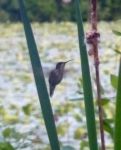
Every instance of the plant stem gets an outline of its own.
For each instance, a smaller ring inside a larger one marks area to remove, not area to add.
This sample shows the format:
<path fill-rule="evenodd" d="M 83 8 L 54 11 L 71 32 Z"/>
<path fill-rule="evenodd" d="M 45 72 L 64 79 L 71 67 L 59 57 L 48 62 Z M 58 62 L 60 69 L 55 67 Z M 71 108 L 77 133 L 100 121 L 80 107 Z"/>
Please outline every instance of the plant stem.
<path fill-rule="evenodd" d="M 88 35 L 87 40 L 91 47 L 92 54 L 94 58 L 95 71 L 96 77 L 97 94 L 98 107 L 99 115 L 100 130 L 101 140 L 101 150 L 105 150 L 105 140 L 104 136 L 103 121 L 103 110 L 101 104 L 101 96 L 100 81 L 99 65 L 98 47 L 98 38 L 100 35 L 97 31 L 97 0 L 90 0 L 91 10 L 90 20 L 91 22 L 91 30 L 87 35 L 87 37 Z"/>
<path fill-rule="evenodd" d="M 94 62 L 95 60 L 95 67 L 96 77 L 97 91 L 97 96 L 98 104 L 99 118 L 100 128 L 101 142 L 101 149 L 104 150 L 105 150 L 105 140 L 104 136 L 103 121 L 103 110 L 101 104 L 101 95 L 100 84 L 100 80 L 99 67 L 99 63 L 95 58 Z"/>

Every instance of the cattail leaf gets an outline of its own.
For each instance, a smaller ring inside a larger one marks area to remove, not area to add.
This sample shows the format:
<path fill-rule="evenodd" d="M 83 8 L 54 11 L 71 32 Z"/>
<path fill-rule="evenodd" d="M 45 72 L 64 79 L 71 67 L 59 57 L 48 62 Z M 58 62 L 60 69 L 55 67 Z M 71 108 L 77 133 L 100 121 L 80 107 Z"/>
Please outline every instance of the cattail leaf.
<path fill-rule="evenodd" d="M 115 121 L 115 127 L 114 132 L 115 130 L 114 137 L 114 150 L 120 150 L 121 148 L 121 58 L 120 60 L 120 64 L 119 69 L 118 80 L 117 91 L 116 102 L 116 106 Z"/>
<path fill-rule="evenodd" d="M 34 76 L 36 85 L 39 98 L 44 119 L 48 135 L 51 147 L 52 150 L 60 150 L 60 148 L 57 135 L 55 124 L 50 101 L 49 96 L 47 90 L 47 89 L 43 72 L 41 63 L 37 49 L 35 41 L 31 27 L 30 23 L 27 16 L 25 8 L 23 1 L 24 0 L 18 0 L 19 2 L 20 10 L 23 23 L 26 37 L 28 47 L 29 51 L 30 58 L 32 66 Z"/>
<path fill-rule="evenodd" d="M 85 41 L 83 25 L 81 13 L 80 9 L 80 5 L 79 0 L 75 0 L 75 4 L 76 14 L 78 30 L 79 43 L 80 51 L 80 56 L 81 62 L 82 74 L 83 86 L 84 96 L 85 108 L 86 114 L 87 126 L 88 132 L 89 144 L 90 150 L 98 150 L 97 138 L 96 129 L 95 120 L 94 109 L 93 98 L 91 82 L 89 67 L 87 53 Z"/>

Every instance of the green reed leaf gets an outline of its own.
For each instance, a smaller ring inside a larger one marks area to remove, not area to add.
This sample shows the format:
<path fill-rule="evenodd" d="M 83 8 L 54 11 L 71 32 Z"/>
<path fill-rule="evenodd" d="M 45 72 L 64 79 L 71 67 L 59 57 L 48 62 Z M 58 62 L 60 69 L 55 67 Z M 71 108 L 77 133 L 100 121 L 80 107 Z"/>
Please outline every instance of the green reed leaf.
<path fill-rule="evenodd" d="M 114 132 L 115 130 L 114 135 L 114 150 L 120 150 L 121 148 L 121 58 L 120 60 L 120 64 L 119 68 L 118 81 L 117 91 L 116 102 L 116 107 L 115 122 L 115 127 Z"/>
<path fill-rule="evenodd" d="M 41 63 L 37 49 L 34 37 L 29 20 L 28 19 L 25 8 L 23 1 L 24 0 L 18 0 L 19 2 L 20 10 L 23 23 L 26 37 L 27 42 L 29 51 L 30 58 L 32 66 L 34 76 L 37 89 L 42 111 L 46 127 L 50 143 L 51 147 L 52 150 L 60 150 L 60 148 L 57 135 L 55 124 L 50 101 L 49 96 L 47 90 L 47 89 L 43 72 Z"/>
<path fill-rule="evenodd" d="M 84 92 L 84 96 L 85 108 L 86 114 L 87 126 L 88 132 L 89 144 L 90 150 L 98 150 L 97 138 L 96 131 L 95 119 L 94 110 L 93 98 L 91 82 L 89 67 L 87 53 L 86 47 L 84 39 L 84 32 L 82 18 L 80 9 L 80 5 L 79 0 L 75 0 L 75 5 L 77 21 L 78 31 L 79 42 L 80 52 L 81 65 L 82 71 L 83 88 Z"/>

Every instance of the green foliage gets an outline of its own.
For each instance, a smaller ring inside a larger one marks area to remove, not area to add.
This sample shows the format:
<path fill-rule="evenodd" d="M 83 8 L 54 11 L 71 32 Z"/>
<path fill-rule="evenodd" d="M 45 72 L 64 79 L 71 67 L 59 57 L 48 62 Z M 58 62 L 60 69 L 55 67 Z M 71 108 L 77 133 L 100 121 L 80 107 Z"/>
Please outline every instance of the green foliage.
<path fill-rule="evenodd" d="M 15 150 L 12 145 L 8 142 L 0 142 L 0 150 Z"/>
<path fill-rule="evenodd" d="M 46 21 L 50 21 L 59 20 L 57 21 L 66 20 L 74 20 L 74 18 L 73 5 L 66 5 L 60 4 L 60 9 L 58 9 L 58 3 L 56 3 L 56 0 L 48 0 L 50 1 L 41 0 L 37 1 L 33 0 L 28 0 L 30 1 L 25 1 L 27 9 L 28 15 L 31 21 L 39 21 L 41 22 Z M 20 17 L 17 1 L 15 0 L 6 0 L 4 1 L 0 1 L 0 12 L 1 16 L 0 20 L 2 21 L 6 21 L 8 20 L 15 21 L 19 21 L 21 20 Z M 2 20 L 2 16 L 7 16 L 7 17 Z"/>
<path fill-rule="evenodd" d="M 85 150 L 85 148 L 88 148 L 88 141 L 83 141 L 83 143 L 82 141 L 80 145 L 81 149 L 79 150 Z"/>
<path fill-rule="evenodd" d="M 118 36 L 121 36 L 121 32 L 114 30 L 113 29 L 113 33 Z"/>
<path fill-rule="evenodd" d="M 8 128 L 4 129 L 2 133 L 5 138 L 10 137 L 12 132 L 12 129 L 11 128 Z"/>
<path fill-rule="evenodd" d="M 121 54 L 121 45 L 120 44 L 116 44 L 114 50 L 117 54 Z M 112 30 L 113 33 L 117 36 L 121 37 L 121 32 L 116 30 Z"/>
<path fill-rule="evenodd" d="M 6 128 L 2 131 L 2 135 L 6 141 L 6 139 L 11 139 L 11 138 L 16 140 L 17 141 L 18 141 L 23 138 L 25 137 L 25 135 L 20 133 L 13 128 L 8 127 Z"/>
<path fill-rule="evenodd" d="M 121 52 L 119 50 L 115 49 L 114 51 L 118 54 L 121 54 Z"/>
<path fill-rule="evenodd" d="M 74 134 L 74 138 L 80 140 L 82 136 L 83 137 L 86 135 L 84 130 L 82 129 L 84 128 L 79 127 L 75 130 Z"/>
<path fill-rule="evenodd" d="M 57 130 L 58 134 L 62 135 L 63 136 L 66 134 L 69 127 L 69 123 L 64 123 L 59 125 L 58 124 Z"/>
<path fill-rule="evenodd" d="M 1 22 L 5 22 L 5 21 L 9 20 L 9 15 L 6 11 L 2 10 L 0 10 L 0 20 Z"/>
<path fill-rule="evenodd" d="M 55 4 L 53 0 L 49 0 L 48 2 L 44 0 L 35 1 L 31 0 L 30 1 L 26 1 L 26 3 L 28 15 L 30 18 L 30 20 L 35 21 L 51 21 L 55 18 L 57 13 L 55 8 L 56 8 Z"/>
<path fill-rule="evenodd" d="M 104 130 L 109 133 L 113 140 L 114 134 L 114 129 L 111 125 L 111 123 L 114 123 L 114 120 L 110 119 L 105 119 L 103 122 Z"/>
<path fill-rule="evenodd" d="M 27 104 L 27 105 L 22 107 L 23 112 L 27 115 L 30 115 L 32 109 L 32 105 L 31 104 Z"/>
<path fill-rule="evenodd" d="M 26 0 L 25 2 L 26 4 L 28 15 L 31 21 L 41 21 L 39 22 L 46 21 L 54 21 L 52 20 L 62 21 L 66 20 L 75 21 L 75 16 L 74 3 L 73 5 L 74 0 L 72 0 L 72 2 L 68 4 L 65 4 L 61 3 L 61 0 L 48 0 L 50 1 L 42 0 L 37 0 L 39 1 L 31 0 Z M 115 1 L 111 0 L 102 0 L 104 1 L 99 1 L 99 18 L 102 19 L 107 20 L 120 19 L 121 8 L 120 1 L 118 0 Z M 0 21 L 4 22 L 9 20 L 12 21 L 20 21 L 20 15 L 18 7 L 18 4 L 16 0 L 1 0 L 0 3 Z M 88 20 L 89 10 L 89 1 L 81 1 L 81 5 L 82 15 L 84 20 Z"/>
<path fill-rule="evenodd" d="M 100 104 L 101 102 L 102 107 L 103 106 L 107 105 L 110 101 L 110 99 L 106 98 L 102 98 Z"/>
<path fill-rule="evenodd" d="M 121 7 L 119 3 L 120 3 L 120 0 L 102 0 L 104 1 L 100 1 L 99 16 L 99 18 L 106 20 L 119 19 L 119 18 L 121 11 Z"/>
<path fill-rule="evenodd" d="M 114 89 L 117 89 L 118 79 L 119 78 L 115 75 L 111 74 L 111 78 L 110 76 L 111 81 L 111 85 L 112 85 Z"/>

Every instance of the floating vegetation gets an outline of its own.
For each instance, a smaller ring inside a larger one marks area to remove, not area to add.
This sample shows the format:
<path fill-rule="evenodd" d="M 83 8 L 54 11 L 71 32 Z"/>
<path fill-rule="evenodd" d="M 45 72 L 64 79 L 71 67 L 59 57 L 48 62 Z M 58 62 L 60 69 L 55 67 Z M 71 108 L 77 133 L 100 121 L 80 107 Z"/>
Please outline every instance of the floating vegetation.
<path fill-rule="evenodd" d="M 28 148 L 31 150 L 38 150 L 38 146 L 39 147 L 43 145 L 42 150 L 49 150 L 47 134 L 44 125 L 42 115 L 40 115 L 40 108 L 36 91 L 33 77 L 26 45 L 22 25 L 18 23 L 19 24 L 0 24 L 0 93 L 0 138 L 1 142 L 4 147 L 11 145 L 17 149 L 21 149 Z M 57 88 L 55 94 L 52 101 L 53 109 L 60 139 L 62 142 L 62 144 L 66 137 L 67 142 L 71 140 L 78 142 L 77 146 L 86 147 L 87 145 L 87 138 L 85 129 L 85 113 L 84 108 L 83 101 L 84 100 L 80 101 L 82 95 L 76 91 L 82 86 L 81 82 L 78 88 L 78 84 L 80 81 L 80 64 L 77 39 L 77 32 L 75 23 L 64 22 L 59 24 L 59 29 L 58 24 L 54 23 L 41 23 L 43 24 L 36 23 L 32 24 L 33 29 L 34 33 L 37 43 L 39 52 L 41 52 L 42 58 L 42 64 L 44 68 L 46 76 L 46 80 L 48 80 L 48 71 L 53 67 L 58 60 L 65 60 L 74 59 L 72 63 L 66 66 L 67 71 L 64 79 L 61 84 Z M 119 64 L 118 65 L 119 55 L 113 50 L 117 49 L 120 50 L 120 36 L 116 36 L 112 31 L 114 28 L 121 30 L 120 22 L 112 22 L 108 23 L 104 22 L 99 22 L 99 29 L 101 33 L 101 40 L 99 44 L 100 63 L 101 79 L 103 90 L 104 90 L 103 97 L 110 99 L 110 102 L 103 106 L 107 108 L 105 114 L 110 120 L 106 120 L 105 127 L 106 131 L 107 148 L 108 144 L 112 149 L 112 139 L 109 135 L 113 133 L 109 126 L 110 122 L 114 117 L 114 107 L 116 92 L 114 87 L 117 85 L 116 76 Z M 88 24 L 85 23 L 85 29 L 88 29 Z M 74 134 L 69 134 L 71 130 L 74 131 Z M 79 137 L 83 139 L 81 143 Z M 68 124 L 64 124 L 66 119 L 67 123 Z M 93 61 L 92 64 L 90 62 L 90 66 L 93 65 Z M 95 86 L 93 86 L 94 92 L 95 90 Z M 114 41 L 117 41 L 115 45 Z M 24 143 L 22 147 L 22 143 Z M 93 75 L 93 68 L 92 73 Z"/>

